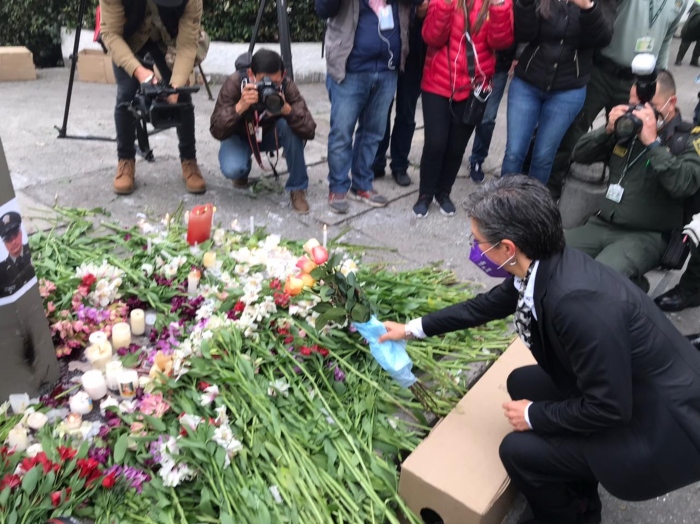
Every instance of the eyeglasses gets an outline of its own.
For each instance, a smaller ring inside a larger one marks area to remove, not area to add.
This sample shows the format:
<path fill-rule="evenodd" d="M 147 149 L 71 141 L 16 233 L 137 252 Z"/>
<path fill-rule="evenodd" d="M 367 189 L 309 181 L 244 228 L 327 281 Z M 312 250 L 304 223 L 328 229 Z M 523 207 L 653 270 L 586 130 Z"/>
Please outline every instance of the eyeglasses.
<path fill-rule="evenodd" d="M 499 241 L 497 242 L 492 244 L 491 242 L 487 241 L 478 241 L 474 236 L 471 232 L 468 238 L 470 244 L 475 247 L 479 246 L 482 244 L 491 244 L 495 246 L 501 242 Z"/>

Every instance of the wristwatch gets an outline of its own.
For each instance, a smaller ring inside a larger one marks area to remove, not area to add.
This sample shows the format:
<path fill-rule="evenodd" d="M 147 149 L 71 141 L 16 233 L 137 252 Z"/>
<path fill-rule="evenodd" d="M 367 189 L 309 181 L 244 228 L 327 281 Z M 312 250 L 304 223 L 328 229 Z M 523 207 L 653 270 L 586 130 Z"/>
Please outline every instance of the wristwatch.
<path fill-rule="evenodd" d="M 405 324 L 405 328 L 404 339 L 407 340 L 413 340 L 416 338 L 415 336 L 410 329 L 408 324 Z"/>

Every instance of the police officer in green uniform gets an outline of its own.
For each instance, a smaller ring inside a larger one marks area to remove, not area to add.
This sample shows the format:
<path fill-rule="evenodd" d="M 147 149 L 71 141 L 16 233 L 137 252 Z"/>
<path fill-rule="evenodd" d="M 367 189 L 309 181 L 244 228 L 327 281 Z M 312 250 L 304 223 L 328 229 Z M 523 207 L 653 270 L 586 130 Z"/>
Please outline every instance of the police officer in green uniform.
<path fill-rule="evenodd" d="M 676 88 L 672 74 L 662 70 L 658 75 L 656 93 L 651 102 L 633 113 L 641 122 L 641 130 L 628 141 L 621 143 L 615 132 L 615 122 L 629 110 L 627 105 L 614 107 L 610 113 L 607 125 L 582 137 L 573 152 L 573 161 L 584 164 L 607 162 L 610 170 L 610 184 L 599 211 L 583 225 L 565 232 L 567 245 L 577 248 L 634 280 L 643 288 L 649 288 L 643 274 L 659 266 L 668 244 L 668 235 L 673 230 L 682 228 L 686 222 L 685 209 L 686 200 L 700 190 L 700 133 L 690 125 L 683 123 L 676 107 Z M 636 85 L 631 90 L 630 105 L 638 105 Z"/>
<path fill-rule="evenodd" d="M 616 0 L 616 15 L 611 43 L 596 54 L 590 80 L 587 86 L 586 99 L 582 110 L 562 140 L 554 162 L 548 186 L 554 197 L 559 198 L 570 163 L 572 152 L 581 137 L 588 132 L 598 114 L 604 109 L 608 114 L 614 106 L 625 103 L 634 80 L 631 64 L 635 56 L 640 53 L 651 53 L 656 57 L 658 66 L 665 69 L 668 64 L 671 44 L 689 0 Z"/>
<path fill-rule="evenodd" d="M 28 245 L 22 243 L 21 215 L 12 211 L 0 216 L 0 236 L 9 254 L 7 258 L 0 263 L 0 298 L 13 295 L 35 277 L 35 272 L 31 262 L 31 258 Z"/>

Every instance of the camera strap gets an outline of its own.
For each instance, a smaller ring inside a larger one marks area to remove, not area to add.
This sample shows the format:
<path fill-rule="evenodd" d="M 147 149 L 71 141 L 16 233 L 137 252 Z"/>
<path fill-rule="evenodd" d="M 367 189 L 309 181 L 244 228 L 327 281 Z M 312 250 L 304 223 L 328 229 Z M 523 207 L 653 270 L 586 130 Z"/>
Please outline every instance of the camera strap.
<path fill-rule="evenodd" d="M 646 146 L 631 162 L 630 160 L 632 152 L 636 143 L 636 136 L 632 142 L 627 155 L 627 160 L 619 181 L 618 181 L 617 185 L 621 185 L 626 175 L 631 168 L 649 151 L 649 146 Z"/>
<path fill-rule="evenodd" d="M 246 127 L 249 144 L 253 155 L 256 161 L 263 172 L 272 172 L 275 178 L 275 182 L 279 180 L 279 174 L 276 169 L 279 158 L 279 141 L 276 126 L 274 128 L 275 143 L 276 149 L 274 154 L 275 158 L 273 163 L 271 156 L 270 152 L 267 153 L 269 166 L 271 167 L 269 169 L 264 166 L 262 159 L 262 153 L 260 149 L 260 142 L 258 142 L 257 131 L 262 129 L 260 126 L 260 119 L 257 111 L 255 111 L 253 118 L 246 118 Z M 262 131 L 260 131 L 261 137 L 262 139 Z"/>

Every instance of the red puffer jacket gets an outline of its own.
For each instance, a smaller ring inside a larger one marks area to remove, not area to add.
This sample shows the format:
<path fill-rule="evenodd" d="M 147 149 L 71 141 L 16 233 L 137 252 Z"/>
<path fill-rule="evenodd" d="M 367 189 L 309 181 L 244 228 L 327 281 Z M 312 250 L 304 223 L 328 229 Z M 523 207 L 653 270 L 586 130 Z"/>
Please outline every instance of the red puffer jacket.
<path fill-rule="evenodd" d="M 431 0 L 422 31 L 423 38 L 428 46 L 421 87 L 424 91 L 460 101 L 470 97 L 471 85 L 466 62 L 465 46 L 469 44 L 465 36 L 465 22 L 463 12 L 458 0 L 448 3 L 444 0 Z M 506 0 L 503 4 L 489 7 L 489 13 L 478 33 L 472 35 L 480 68 L 486 78 L 492 79 L 495 69 L 495 51 L 506 49 L 514 43 L 513 7 L 512 0 Z M 483 3 L 490 0 L 475 0 L 470 13 L 470 24 L 474 28 Z"/>

